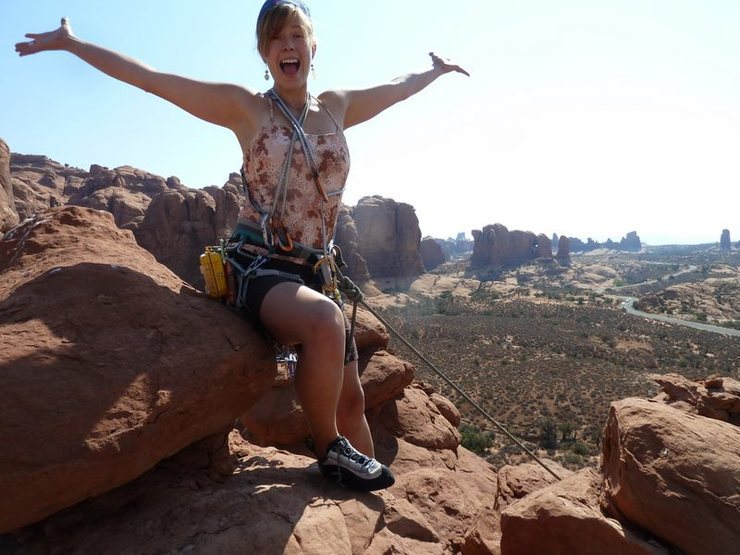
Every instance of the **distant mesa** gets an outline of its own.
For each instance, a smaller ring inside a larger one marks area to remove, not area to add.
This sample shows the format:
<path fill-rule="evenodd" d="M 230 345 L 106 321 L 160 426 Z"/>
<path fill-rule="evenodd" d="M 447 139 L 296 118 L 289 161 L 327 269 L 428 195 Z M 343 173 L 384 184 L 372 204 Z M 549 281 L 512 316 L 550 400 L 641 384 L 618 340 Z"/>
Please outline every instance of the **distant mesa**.
<path fill-rule="evenodd" d="M 584 243 L 581 239 L 570 237 L 571 252 L 587 252 L 602 248 L 613 250 L 632 252 L 639 252 L 642 247 L 641 241 L 636 231 L 631 231 L 617 243 L 609 239 L 602 243 L 597 242 L 590 238 Z"/>
<path fill-rule="evenodd" d="M 543 234 L 536 235 L 532 232 L 516 230 L 510 231 L 503 225 L 498 223 L 486 226 L 481 230 L 473 230 L 474 246 L 470 261 L 472 267 L 476 268 L 490 266 L 499 268 L 516 267 L 538 258 L 553 259 L 552 244 L 549 238 Z"/>

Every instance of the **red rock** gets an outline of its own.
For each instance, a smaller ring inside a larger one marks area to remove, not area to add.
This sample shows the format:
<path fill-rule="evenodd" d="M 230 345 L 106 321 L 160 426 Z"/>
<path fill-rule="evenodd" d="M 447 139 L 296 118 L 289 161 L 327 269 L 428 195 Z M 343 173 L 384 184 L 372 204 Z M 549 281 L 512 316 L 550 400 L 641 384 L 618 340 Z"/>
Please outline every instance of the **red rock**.
<path fill-rule="evenodd" d="M 424 272 L 420 251 L 421 234 L 413 206 L 378 196 L 361 198 L 354 210 L 353 214 L 363 258 L 366 260 L 370 275 L 373 279 L 382 278 L 395 278 L 398 283 L 407 284 L 411 278 L 418 276 Z"/>
<path fill-rule="evenodd" d="M 606 484 L 605 496 L 611 515 L 630 521 L 688 554 L 731 553 L 737 550 L 740 533 L 740 429 L 728 423 L 685 413 L 660 403 L 637 399 L 628 399 L 612 403 L 604 433 L 603 468 Z"/>
<path fill-rule="evenodd" d="M 486 266 L 503 267 L 517 266 L 536 258 L 552 258 L 551 240 L 543 234 L 535 235 L 534 233 L 516 230 L 510 231 L 504 226 L 499 224 L 485 226 L 482 230 L 473 230 L 474 244 L 473 253 L 471 257 L 471 266 L 476 267 Z"/>
<path fill-rule="evenodd" d="M 239 417 L 249 431 L 249 440 L 261 445 L 272 445 L 285 447 L 302 445 L 306 437 L 310 435 L 308 425 L 297 397 L 292 379 L 280 381 Z M 365 395 L 366 411 L 402 394 L 406 385 L 410 384 L 413 379 L 413 369 L 411 365 L 383 351 L 379 351 L 367 359 L 361 360 L 361 382 Z"/>
<path fill-rule="evenodd" d="M 445 262 L 446 262 L 447 258 L 440 243 L 430 237 L 426 237 L 421 241 L 420 248 L 420 252 L 422 259 L 423 265 L 427 272 L 436 268 Z"/>
<path fill-rule="evenodd" d="M 655 543 L 649 543 L 624 528 L 618 521 L 605 517 L 599 509 L 601 478 L 593 469 L 584 469 L 560 482 L 555 483 L 534 492 L 508 506 L 501 514 L 501 555 L 529 555 L 533 554 L 564 555 L 580 554 L 587 555 L 647 555 L 668 554 L 667 550 Z"/>
<path fill-rule="evenodd" d="M 535 491 L 557 482 L 556 478 L 536 462 L 532 462 L 513 466 L 506 465 L 500 469 L 497 475 L 498 479 L 498 495 L 495 508 L 500 511 L 504 510 L 507 506 Z M 574 473 L 566 469 L 554 461 L 545 460 L 542 462 L 563 480 Z"/>
<path fill-rule="evenodd" d="M 18 223 L 19 217 L 14 204 L 14 198 L 11 180 L 10 167 L 10 159 L 11 155 L 8 145 L 0 138 L 0 235 Z"/>
<path fill-rule="evenodd" d="M 0 366 L 0 445 L 0 532 L 34 522 L 61 509 L 124 484 L 191 443 L 219 431 L 259 397 L 274 380 L 274 364 L 264 340 L 228 309 L 195 292 L 135 243 L 131 232 L 118 229 L 109 213 L 69 206 L 43 214 L 39 219 L 12 229 L 0 242 Z"/>

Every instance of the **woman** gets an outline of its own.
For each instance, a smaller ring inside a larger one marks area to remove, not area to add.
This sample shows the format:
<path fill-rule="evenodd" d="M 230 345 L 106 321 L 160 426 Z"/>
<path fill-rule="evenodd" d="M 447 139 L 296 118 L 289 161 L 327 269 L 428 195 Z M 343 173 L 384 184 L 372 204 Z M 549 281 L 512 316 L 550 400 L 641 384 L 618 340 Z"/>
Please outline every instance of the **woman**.
<path fill-rule="evenodd" d="M 331 245 L 350 159 L 342 131 L 372 118 L 390 106 L 417 93 L 444 73 L 465 71 L 432 54 L 432 70 L 408 75 L 371 89 L 326 91 L 317 97 L 309 95 L 307 82 L 316 48 L 309 9 L 298 0 L 266 0 L 257 20 L 258 50 L 275 82 L 265 95 L 237 85 L 200 82 L 177 75 L 163 73 L 123 55 L 77 39 L 66 18 L 59 29 L 46 33 L 25 35 L 32 40 L 15 45 L 20 56 L 51 50 L 66 50 L 106 74 L 168 100 L 196 117 L 234 131 L 244 154 L 243 174 L 249 199 L 241 211 L 235 239 L 240 242 L 233 258 L 234 266 L 245 273 L 239 301 L 277 343 L 301 346 L 295 380 L 296 392 L 307 419 L 322 473 L 354 489 L 367 491 L 385 488 L 393 484 L 392 472 L 374 459 L 373 441 L 364 413 L 364 397 L 359 378 L 354 343 L 348 335 L 339 300 L 333 291 Z"/>

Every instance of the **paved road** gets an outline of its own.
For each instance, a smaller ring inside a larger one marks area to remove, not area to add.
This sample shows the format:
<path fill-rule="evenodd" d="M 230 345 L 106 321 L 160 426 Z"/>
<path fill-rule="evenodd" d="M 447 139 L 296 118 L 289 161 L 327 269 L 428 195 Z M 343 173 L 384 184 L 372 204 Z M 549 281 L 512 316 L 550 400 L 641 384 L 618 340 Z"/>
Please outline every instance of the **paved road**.
<path fill-rule="evenodd" d="M 740 336 L 740 330 L 685 320 L 663 315 L 644 312 L 638 310 L 634 308 L 635 298 L 631 297 L 620 297 L 622 300 L 622 305 L 629 314 L 640 316 L 673 324 L 682 325 L 700 330 L 723 334 L 730 336 Z"/>

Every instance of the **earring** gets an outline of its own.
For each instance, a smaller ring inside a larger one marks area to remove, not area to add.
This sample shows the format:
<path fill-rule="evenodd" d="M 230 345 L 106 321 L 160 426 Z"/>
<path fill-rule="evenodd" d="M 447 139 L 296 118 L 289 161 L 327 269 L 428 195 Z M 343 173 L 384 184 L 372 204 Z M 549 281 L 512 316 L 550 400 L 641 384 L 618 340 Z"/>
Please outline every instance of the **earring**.
<path fill-rule="evenodd" d="M 265 68 L 264 79 L 267 81 L 269 81 L 269 72 L 267 67 Z"/>
<path fill-rule="evenodd" d="M 311 71 L 311 74 L 314 79 L 316 78 L 315 70 L 313 62 L 310 67 Z"/>

